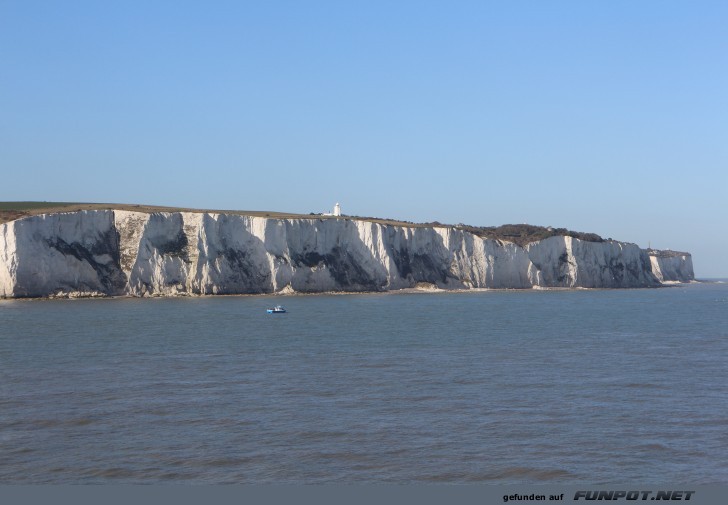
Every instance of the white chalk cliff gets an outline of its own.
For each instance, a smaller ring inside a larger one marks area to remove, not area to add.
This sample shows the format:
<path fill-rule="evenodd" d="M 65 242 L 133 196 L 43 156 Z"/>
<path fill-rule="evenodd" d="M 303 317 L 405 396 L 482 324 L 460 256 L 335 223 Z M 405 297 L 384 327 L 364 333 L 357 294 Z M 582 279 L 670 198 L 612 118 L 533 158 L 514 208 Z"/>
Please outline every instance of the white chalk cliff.
<path fill-rule="evenodd" d="M 382 291 L 414 287 L 424 283 L 447 289 L 562 287 L 607 288 L 655 287 L 670 281 L 688 282 L 694 278 L 690 254 L 639 249 L 637 245 L 615 241 L 589 242 L 566 236 L 554 236 L 522 247 L 514 243 L 480 237 L 452 227 L 405 227 L 352 219 L 281 219 L 210 213 L 151 213 L 110 210 L 47 214 L 19 219 L 0 225 L 0 297 L 99 296 L 160 296 L 287 292 Z"/>
<path fill-rule="evenodd" d="M 661 283 L 670 282 L 686 282 L 694 279 L 692 259 L 690 254 L 673 251 L 662 251 L 649 249 L 648 251 L 650 258 L 652 272 Z"/>

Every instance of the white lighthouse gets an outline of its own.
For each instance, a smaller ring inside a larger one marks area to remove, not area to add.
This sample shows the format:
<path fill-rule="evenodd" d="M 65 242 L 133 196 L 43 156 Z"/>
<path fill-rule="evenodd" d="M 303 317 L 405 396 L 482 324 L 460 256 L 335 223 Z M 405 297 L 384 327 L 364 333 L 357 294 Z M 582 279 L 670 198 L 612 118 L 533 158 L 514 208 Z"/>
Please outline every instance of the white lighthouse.
<path fill-rule="evenodd" d="M 341 208 L 339 203 L 337 202 L 334 207 L 333 214 L 335 216 L 341 216 Z"/>

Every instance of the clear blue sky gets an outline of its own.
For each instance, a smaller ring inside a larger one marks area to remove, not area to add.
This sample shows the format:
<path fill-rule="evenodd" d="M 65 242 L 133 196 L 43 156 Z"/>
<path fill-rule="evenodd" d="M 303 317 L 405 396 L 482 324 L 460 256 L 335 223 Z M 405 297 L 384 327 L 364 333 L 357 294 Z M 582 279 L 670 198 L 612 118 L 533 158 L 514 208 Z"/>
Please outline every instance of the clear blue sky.
<path fill-rule="evenodd" d="M 647 246 L 691 251 L 697 276 L 728 277 L 728 2 L 647 1 L 301 2 L 52 2 L 0 0 L 0 199 L 140 203 L 207 208 L 319 212 L 340 201 L 345 214 L 484 225 L 525 222 L 591 232 Z"/>

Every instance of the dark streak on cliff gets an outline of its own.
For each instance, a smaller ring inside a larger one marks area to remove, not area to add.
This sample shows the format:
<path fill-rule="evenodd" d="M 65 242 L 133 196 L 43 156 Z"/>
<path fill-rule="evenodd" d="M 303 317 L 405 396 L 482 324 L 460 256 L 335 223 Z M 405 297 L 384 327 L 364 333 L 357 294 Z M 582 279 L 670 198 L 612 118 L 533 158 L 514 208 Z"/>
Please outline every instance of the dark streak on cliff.
<path fill-rule="evenodd" d="M 291 259 L 292 263 L 299 268 L 325 267 L 329 272 L 332 278 L 343 288 L 351 288 L 369 291 L 378 291 L 383 288 L 361 265 L 345 248 L 338 247 L 334 247 L 331 252 L 324 255 L 311 251 L 301 254 L 294 255 Z"/>
<path fill-rule="evenodd" d="M 188 242 L 187 236 L 181 228 L 177 235 L 171 240 L 152 242 L 152 244 L 158 251 L 162 255 L 166 255 L 181 258 L 185 263 L 189 263 L 189 258 L 187 250 Z"/>
<path fill-rule="evenodd" d="M 221 252 L 221 256 L 225 259 L 231 270 L 231 273 L 219 292 L 223 294 L 262 293 L 273 291 L 270 281 L 271 276 L 270 272 L 261 271 L 254 265 L 246 251 L 228 247 Z"/>
<path fill-rule="evenodd" d="M 46 240 L 47 245 L 51 248 L 66 256 L 73 256 L 78 260 L 86 263 L 93 268 L 97 275 L 99 283 L 106 294 L 118 294 L 123 292 L 126 282 L 126 277 L 121 270 L 119 248 L 119 233 L 114 229 L 110 229 L 96 240 L 90 250 L 78 242 L 69 243 L 59 238 L 52 240 Z M 93 291 L 98 290 L 99 286 L 89 286 L 74 286 L 75 289 Z M 101 262 L 96 259 L 103 256 L 111 257 L 111 262 Z"/>

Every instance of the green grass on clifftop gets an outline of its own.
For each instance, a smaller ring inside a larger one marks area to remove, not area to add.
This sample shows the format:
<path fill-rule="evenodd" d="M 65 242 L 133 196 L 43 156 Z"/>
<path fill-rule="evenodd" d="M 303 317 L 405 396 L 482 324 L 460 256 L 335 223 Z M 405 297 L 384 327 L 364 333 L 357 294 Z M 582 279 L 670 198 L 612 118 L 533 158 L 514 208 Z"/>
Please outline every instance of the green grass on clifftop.
<path fill-rule="evenodd" d="M 75 212 L 85 210 L 121 210 L 150 213 L 159 212 L 186 212 L 201 213 L 205 212 L 279 218 L 312 218 L 308 215 L 267 211 L 201 209 L 131 204 L 98 203 L 62 202 L 0 202 L 0 224 L 25 217 L 44 214 L 63 212 Z"/>
<path fill-rule="evenodd" d="M 14 210 L 19 211 L 44 209 L 51 207 L 58 207 L 74 205 L 82 205 L 81 203 L 59 202 L 0 202 L 0 211 L 10 211 Z"/>

